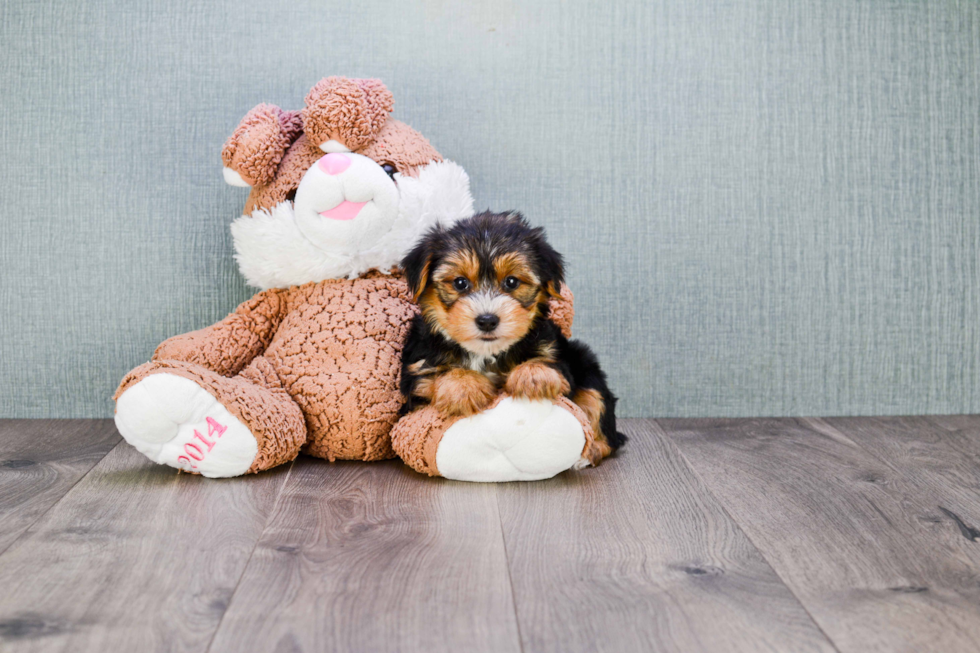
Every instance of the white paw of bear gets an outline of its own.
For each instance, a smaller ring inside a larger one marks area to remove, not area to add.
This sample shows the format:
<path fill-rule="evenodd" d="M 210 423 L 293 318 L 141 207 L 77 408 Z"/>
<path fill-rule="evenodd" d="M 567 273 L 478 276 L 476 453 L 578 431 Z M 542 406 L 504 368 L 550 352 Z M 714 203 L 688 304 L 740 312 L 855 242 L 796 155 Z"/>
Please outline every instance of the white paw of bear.
<path fill-rule="evenodd" d="M 582 467 L 582 455 L 585 444 L 585 437 L 581 424 L 569 411 L 548 401 L 532 401 L 507 397 L 493 408 L 456 422 L 444 433 L 436 454 L 436 464 L 440 474 L 449 479 L 483 482 L 527 481 L 546 479 L 568 469 Z"/>
<path fill-rule="evenodd" d="M 157 373 L 149 376 L 127 389 L 116 403 L 115 425 L 125 440 L 154 462 L 167 465 L 213 478 L 237 476 L 246 472 L 256 457 L 258 445 L 250 431 L 207 391 L 190 379 L 167 373 Z"/>

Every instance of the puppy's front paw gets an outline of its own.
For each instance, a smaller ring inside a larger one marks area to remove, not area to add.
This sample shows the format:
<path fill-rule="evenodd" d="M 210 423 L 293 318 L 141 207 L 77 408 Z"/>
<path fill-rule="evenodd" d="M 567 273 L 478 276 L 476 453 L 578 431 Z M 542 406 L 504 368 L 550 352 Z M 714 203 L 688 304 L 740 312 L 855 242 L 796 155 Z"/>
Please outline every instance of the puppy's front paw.
<path fill-rule="evenodd" d="M 516 398 L 553 400 L 568 393 L 570 389 L 568 382 L 562 374 L 554 368 L 545 364 L 537 362 L 525 362 L 515 367 L 509 374 L 504 388 L 507 393 Z"/>
<path fill-rule="evenodd" d="M 459 369 L 455 369 L 437 377 L 434 383 L 433 392 L 433 405 L 442 413 L 449 416 L 469 416 L 481 411 L 488 406 L 495 397 L 496 389 L 493 383 L 485 376 L 475 371 Z"/>

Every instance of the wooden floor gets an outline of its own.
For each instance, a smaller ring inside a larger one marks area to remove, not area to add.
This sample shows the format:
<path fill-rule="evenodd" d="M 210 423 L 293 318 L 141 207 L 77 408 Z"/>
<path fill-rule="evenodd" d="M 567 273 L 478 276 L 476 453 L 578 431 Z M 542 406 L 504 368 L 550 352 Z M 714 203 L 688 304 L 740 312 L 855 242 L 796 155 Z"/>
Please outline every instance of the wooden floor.
<path fill-rule="evenodd" d="M 120 439 L 110 421 L 0 421 L 0 651 L 582 651 L 980 651 L 980 417 L 623 421 L 631 441 L 623 452 L 600 467 L 538 483 L 483 485 L 424 478 L 397 462 L 330 464 L 310 457 L 254 477 L 213 481 L 153 465 Z"/>

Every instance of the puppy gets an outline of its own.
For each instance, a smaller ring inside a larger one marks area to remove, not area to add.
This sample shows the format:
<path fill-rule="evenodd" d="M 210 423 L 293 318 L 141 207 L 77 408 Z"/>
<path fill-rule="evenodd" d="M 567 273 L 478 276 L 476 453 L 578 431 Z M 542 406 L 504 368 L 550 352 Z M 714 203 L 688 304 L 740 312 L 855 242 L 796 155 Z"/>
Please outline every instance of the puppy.
<path fill-rule="evenodd" d="M 494 214 L 486 211 L 446 229 L 440 226 L 431 229 L 402 262 L 411 291 L 422 312 L 414 320 L 403 351 L 401 390 L 406 398 L 404 413 L 429 403 L 448 416 L 469 416 L 487 407 L 501 389 L 516 398 L 553 400 L 563 395 L 582 408 L 592 425 L 603 457 L 620 447 L 627 438 L 616 430 L 615 401 L 594 353 L 583 343 L 567 340 L 549 317 L 549 299 L 559 296 L 563 278 L 563 259 L 546 241 L 542 228 L 531 228 L 519 213 Z"/>

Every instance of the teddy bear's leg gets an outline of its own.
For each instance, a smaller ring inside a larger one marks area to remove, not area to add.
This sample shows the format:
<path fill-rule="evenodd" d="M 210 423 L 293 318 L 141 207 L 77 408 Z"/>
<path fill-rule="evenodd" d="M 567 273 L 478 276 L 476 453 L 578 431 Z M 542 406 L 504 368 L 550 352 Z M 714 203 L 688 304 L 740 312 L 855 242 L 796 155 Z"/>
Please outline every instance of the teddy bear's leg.
<path fill-rule="evenodd" d="M 269 362 L 258 356 L 238 377 L 224 377 L 197 364 L 172 361 L 155 361 L 136 368 L 125 379 L 118 392 L 115 419 L 120 434 L 139 451 L 155 462 L 211 477 L 229 477 L 263 470 L 293 459 L 306 439 L 306 425 L 300 409 L 280 385 Z"/>
<path fill-rule="evenodd" d="M 393 447 L 403 460 L 419 472 L 459 480 L 483 482 L 495 482 L 545 479 L 571 468 L 579 468 L 597 461 L 594 435 L 584 412 L 564 397 L 555 402 L 519 400 L 503 395 L 489 409 L 468 418 L 448 420 L 432 407 L 426 407 L 404 416 L 392 431 Z"/>

